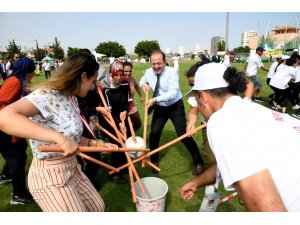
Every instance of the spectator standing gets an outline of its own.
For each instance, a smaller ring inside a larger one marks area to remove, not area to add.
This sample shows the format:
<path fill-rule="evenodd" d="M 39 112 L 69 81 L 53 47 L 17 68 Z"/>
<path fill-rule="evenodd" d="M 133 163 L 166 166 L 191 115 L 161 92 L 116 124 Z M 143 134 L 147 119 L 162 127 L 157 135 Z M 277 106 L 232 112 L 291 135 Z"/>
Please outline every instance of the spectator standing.
<path fill-rule="evenodd" d="M 209 63 L 210 61 L 210 57 L 208 53 L 208 50 L 205 50 L 204 53 L 203 55 L 202 53 L 201 60 L 203 63 Z"/>
<path fill-rule="evenodd" d="M 43 71 L 44 69 L 46 79 L 50 78 L 51 74 L 51 63 L 46 59 L 44 63 L 42 65 Z"/>
<path fill-rule="evenodd" d="M 25 170 L 26 163 L 27 157 L 26 150 L 28 145 L 26 139 L 13 136 L 5 133 L 0 130 L 0 151 L 5 160 L 5 165 L 0 175 L 0 182 L 3 183 L 7 181 L 12 180 L 13 187 L 13 191 L 12 200 L 9 202 L 12 204 L 29 204 L 34 202 L 33 197 L 27 192 L 25 177 L 26 177 Z M 22 93 L 26 92 L 26 83 L 30 81 L 35 74 L 35 63 L 30 59 L 25 57 L 20 59 L 14 63 L 14 69 L 12 73 L 9 78 L 5 80 L 0 90 L 0 110 L 2 110 L 9 105 L 21 98 Z"/>
<path fill-rule="evenodd" d="M 212 57 L 212 62 L 219 63 L 220 63 L 220 57 L 217 53 L 219 52 L 216 50 L 215 49 L 214 54 Z"/>
<path fill-rule="evenodd" d="M 6 66 L 3 60 L 0 60 L 0 75 L 2 78 L 4 82 L 7 78 L 6 70 Z"/>

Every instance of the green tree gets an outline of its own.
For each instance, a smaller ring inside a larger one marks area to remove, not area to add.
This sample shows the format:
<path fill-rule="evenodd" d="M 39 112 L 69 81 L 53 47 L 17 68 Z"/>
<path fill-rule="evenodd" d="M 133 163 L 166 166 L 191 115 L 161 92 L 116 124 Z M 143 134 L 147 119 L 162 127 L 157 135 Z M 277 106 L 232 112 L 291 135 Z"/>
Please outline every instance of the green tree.
<path fill-rule="evenodd" d="M 68 47 L 67 54 L 68 57 L 70 57 L 76 54 L 80 51 L 81 48 L 75 48 L 77 47 L 71 48 L 73 47 Z"/>
<path fill-rule="evenodd" d="M 251 49 L 250 48 L 249 46 L 244 46 L 246 47 L 241 46 L 240 47 L 234 48 L 233 52 L 242 53 L 249 53 Z"/>
<path fill-rule="evenodd" d="M 154 40 L 150 41 L 144 40 L 146 41 L 142 41 L 138 42 L 136 46 L 135 47 L 134 51 L 139 57 L 144 56 L 150 57 L 151 52 L 155 50 L 160 50 L 160 46 L 158 42 L 159 41 Z"/>
<path fill-rule="evenodd" d="M 220 51 L 225 51 L 225 44 L 226 44 L 224 40 L 221 40 L 221 41 L 217 43 L 217 50 Z"/>
<path fill-rule="evenodd" d="M 101 54 L 105 54 L 107 56 L 111 56 L 117 58 L 121 56 L 122 56 L 126 55 L 126 51 L 123 45 L 120 45 L 118 42 L 114 41 L 108 41 L 110 42 L 105 42 L 99 43 L 99 44 L 95 49 L 96 52 Z"/>
<path fill-rule="evenodd" d="M 16 53 L 21 54 L 21 46 L 16 45 L 15 40 L 14 42 L 14 38 L 12 41 L 9 41 L 9 45 L 7 46 L 6 47 L 8 54 L 8 56 L 14 57 L 12 56 Z"/>
<path fill-rule="evenodd" d="M 35 59 L 35 60 L 40 61 L 45 57 L 47 52 L 46 51 L 46 50 L 39 48 L 38 42 L 36 40 L 36 49 L 34 53 Z"/>
<path fill-rule="evenodd" d="M 61 59 L 64 58 L 65 54 L 63 49 L 60 45 L 60 43 L 57 38 L 56 36 L 54 39 L 54 42 L 52 46 L 53 50 L 53 57 L 57 59 Z"/>

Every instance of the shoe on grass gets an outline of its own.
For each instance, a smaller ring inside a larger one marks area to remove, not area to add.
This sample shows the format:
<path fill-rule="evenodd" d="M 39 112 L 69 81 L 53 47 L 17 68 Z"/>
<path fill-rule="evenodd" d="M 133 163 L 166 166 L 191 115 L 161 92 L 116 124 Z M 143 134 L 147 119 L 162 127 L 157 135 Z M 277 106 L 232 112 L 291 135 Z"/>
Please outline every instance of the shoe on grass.
<path fill-rule="evenodd" d="M 14 205 L 18 205 L 20 204 L 22 205 L 27 204 L 31 204 L 35 202 L 33 198 L 30 194 L 25 194 L 24 196 L 20 196 L 13 194 L 13 196 L 10 202 L 10 204 Z"/>
<path fill-rule="evenodd" d="M 0 175 L 0 184 L 5 184 L 3 183 L 11 182 L 12 181 L 11 177 L 2 173 Z"/>

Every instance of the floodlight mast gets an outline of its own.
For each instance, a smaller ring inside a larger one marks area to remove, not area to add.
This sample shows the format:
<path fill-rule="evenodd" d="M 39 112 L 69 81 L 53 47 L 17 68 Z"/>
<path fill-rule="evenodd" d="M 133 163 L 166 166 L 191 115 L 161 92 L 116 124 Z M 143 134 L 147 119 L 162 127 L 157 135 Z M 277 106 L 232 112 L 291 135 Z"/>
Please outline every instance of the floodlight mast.
<path fill-rule="evenodd" d="M 228 40 L 229 28 L 229 12 L 227 12 L 226 15 L 226 28 L 225 43 L 225 50 L 229 50 Z"/>

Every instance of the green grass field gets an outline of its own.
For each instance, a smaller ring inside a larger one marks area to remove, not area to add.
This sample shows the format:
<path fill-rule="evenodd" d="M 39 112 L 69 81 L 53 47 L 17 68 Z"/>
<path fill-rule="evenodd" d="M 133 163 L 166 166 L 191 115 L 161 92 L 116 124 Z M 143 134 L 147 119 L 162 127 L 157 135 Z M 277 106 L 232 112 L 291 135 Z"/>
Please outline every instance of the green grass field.
<path fill-rule="evenodd" d="M 169 187 L 166 200 L 166 212 L 197 212 L 202 201 L 204 192 L 203 188 L 200 189 L 192 200 L 186 201 L 181 199 L 179 193 L 181 186 L 192 178 L 193 163 L 189 154 L 182 143 L 178 143 L 160 152 L 160 165 L 161 171 L 158 175 L 154 175 L 149 167 L 141 168 L 139 163 L 135 164 L 138 172 L 141 178 L 152 176 L 156 176 L 166 181 Z M 99 192 L 105 202 L 107 212 L 136 212 L 135 204 L 133 203 L 129 184 L 123 185 L 118 185 L 109 181 L 108 176 L 108 169 L 101 168 L 97 176 L 97 180 L 101 184 L 101 188 Z M 39 207 L 35 204 L 29 205 L 20 205 L 14 206 L 9 203 L 11 197 L 12 187 L 10 183 L 0 185 L 0 212 L 32 212 L 41 211 Z M 185 73 L 195 62 L 193 61 L 180 62 L 180 85 L 182 93 L 185 94 L 190 88 L 187 83 Z M 224 212 L 242 212 L 246 210 L 240 204 L 237 197 L 218 207 L 217 211 Z M 160 146 L 176 138 L 176 133 L 170 120 L 164 129 L 160 144 Z M 271 91 L 265 82 L 266 78 L 266 72 L 259 70 L 259 76 L 263 83 L 261 96 L 266 100 Z M 139 81 L 145 70 L 151 66 L 148 64 L 135 64 L 133 73 L 137 80 Z M 193 136 L 202 152 L 202 142 L 201 131 Z M 138 102 L 138 95 L 135 100 L 138 107 L 141 118 L 143 118 L 143 105 Z M 27 171 L 29 167 L 32 157 L 31 151 L 28 147 Z M 44 74 L 34 77 L 33 82 L 40 82 L 44 80 Z M 230 193 L 223 190 L 223 186 L 221 189 L 223 198 Z M 232 64 L 241 71 L 243 64 Z M 4 162 L 2 157 L 0 157 L 0 168 L 1 170 Z M 148 119 L 148 134 L 150 128 L 151 116 Z M 143 127 L 138 131 L 137 135 L 142 136 Z M 185 109 L 188 113 L 189 106 L 185 100 Z M 269 67 L 271 65 L 266 62 L 265 66 Z"/>

